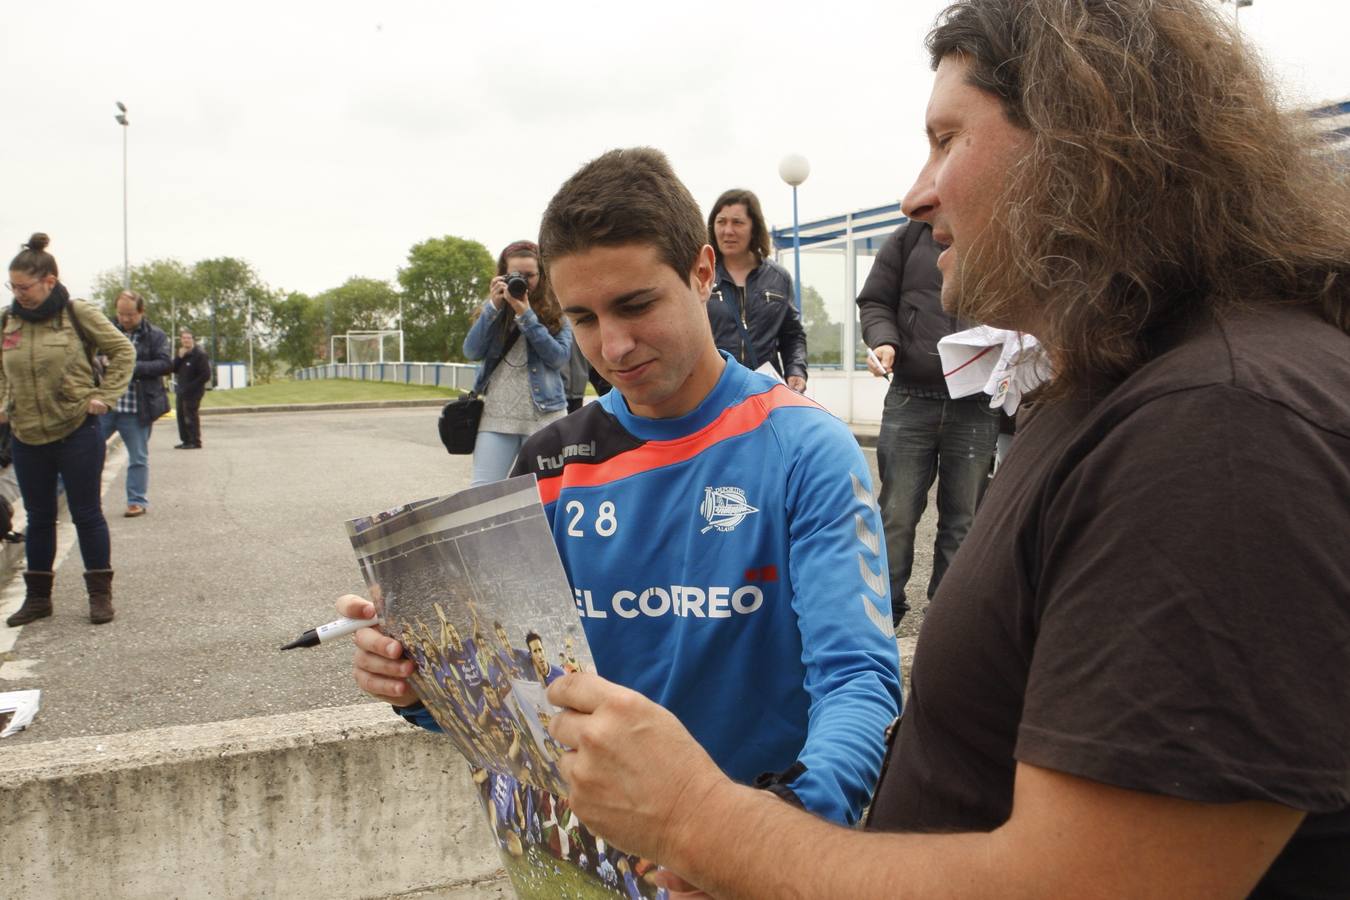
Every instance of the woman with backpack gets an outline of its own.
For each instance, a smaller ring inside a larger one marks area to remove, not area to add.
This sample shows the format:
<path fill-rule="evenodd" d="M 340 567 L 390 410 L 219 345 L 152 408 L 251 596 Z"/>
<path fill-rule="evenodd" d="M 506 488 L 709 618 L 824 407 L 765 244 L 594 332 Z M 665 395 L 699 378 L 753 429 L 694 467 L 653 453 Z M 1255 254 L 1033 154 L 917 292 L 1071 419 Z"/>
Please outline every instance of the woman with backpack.
<path fill-rule="evenodd" d="M 22 607 L 6 621 L 13 628 L 51 615 L 56 543 L 57 487 L 59 478 L 64 485 L 84 564 L 91 623 L 101 624 L 112 621 L 110 543 L 109 530 L 101 508 L 101 478 L 106 448 L 96 416 L 106 414 L 128 387 L 136 356 L 131 344 L 100 310 L 68 296 L 53 256 L 45 251 L 50 238 L 37 232 L 10 263 L 8 287 L 15 298 L 2 317 L 0 352 L 0 420 L 10 423 L 13 435 L 13 463 L 28 519 L 26 535 L 26 595 Z M 107 370 L 100 372 L 94 354 L 108 357 Z"/>

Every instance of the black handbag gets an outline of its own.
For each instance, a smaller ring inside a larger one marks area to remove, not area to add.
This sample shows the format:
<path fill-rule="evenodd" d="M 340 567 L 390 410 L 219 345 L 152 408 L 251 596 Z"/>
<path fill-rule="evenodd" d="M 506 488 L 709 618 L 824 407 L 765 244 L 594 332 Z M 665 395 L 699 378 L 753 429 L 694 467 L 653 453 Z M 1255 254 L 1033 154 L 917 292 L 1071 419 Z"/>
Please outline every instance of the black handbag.
<path fill-rule="evenodd" d="M 476 437 L 484 406 L 484 400 L 475 393 L 471 392 L 445 404 L 438 419 L 438 427 L 440 438 L 448 453 L 464 455 L 473 454 Z"/>

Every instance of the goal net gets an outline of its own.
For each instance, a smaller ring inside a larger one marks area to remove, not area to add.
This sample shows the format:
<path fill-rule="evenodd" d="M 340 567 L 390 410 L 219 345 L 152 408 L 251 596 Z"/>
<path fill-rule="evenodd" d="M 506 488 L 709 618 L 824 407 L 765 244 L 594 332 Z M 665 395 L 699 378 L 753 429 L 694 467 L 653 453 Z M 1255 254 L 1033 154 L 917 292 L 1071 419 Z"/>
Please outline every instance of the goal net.
<path fill-rule="evenodd" d="M 403 361 L 401 330 L 383 330 L 379 331 L 350 331 L 346 333 L 346 361 L 350 363 L 379 363 Z"/>

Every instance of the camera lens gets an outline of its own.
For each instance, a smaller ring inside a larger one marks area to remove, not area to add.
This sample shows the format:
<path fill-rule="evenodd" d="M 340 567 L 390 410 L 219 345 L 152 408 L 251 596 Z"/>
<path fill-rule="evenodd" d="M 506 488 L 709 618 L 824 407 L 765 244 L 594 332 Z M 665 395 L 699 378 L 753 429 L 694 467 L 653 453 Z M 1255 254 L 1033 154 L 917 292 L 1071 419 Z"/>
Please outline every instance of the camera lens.
<path fill-rule="evenodd" d="M 524 275 L 518 272 L 510 272 L 506 278 L 506 285 L 508 293 L 514 298 L 519 299 L 523 298 L 527 292 L 528 288 L 528 278 Z"/>

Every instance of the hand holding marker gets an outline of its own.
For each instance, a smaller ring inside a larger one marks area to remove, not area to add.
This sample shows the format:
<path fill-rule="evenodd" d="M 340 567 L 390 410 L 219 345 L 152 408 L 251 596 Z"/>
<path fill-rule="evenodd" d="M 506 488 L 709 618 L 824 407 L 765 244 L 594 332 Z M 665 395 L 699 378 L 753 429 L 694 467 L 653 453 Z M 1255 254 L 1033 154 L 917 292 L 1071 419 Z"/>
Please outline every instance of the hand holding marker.
<path fill-rule="evenodd" d="M 321 643 L 345 636 L 365 627 L 381 624 L 383 618 L 378 617 L 367 619 L 342 618 L 306 631 L 299 637 L 281 648 L 281 650 L 316 646 Z"/>
<path fill-rule="evenodd" d="M 884 366 L 873 350 L 870 346 L 865 346 L 868 360 L 873 363 L 880 372 L 882 377 L 889 382 L 891 378 L 890 373 L 886 372 Z"/>

